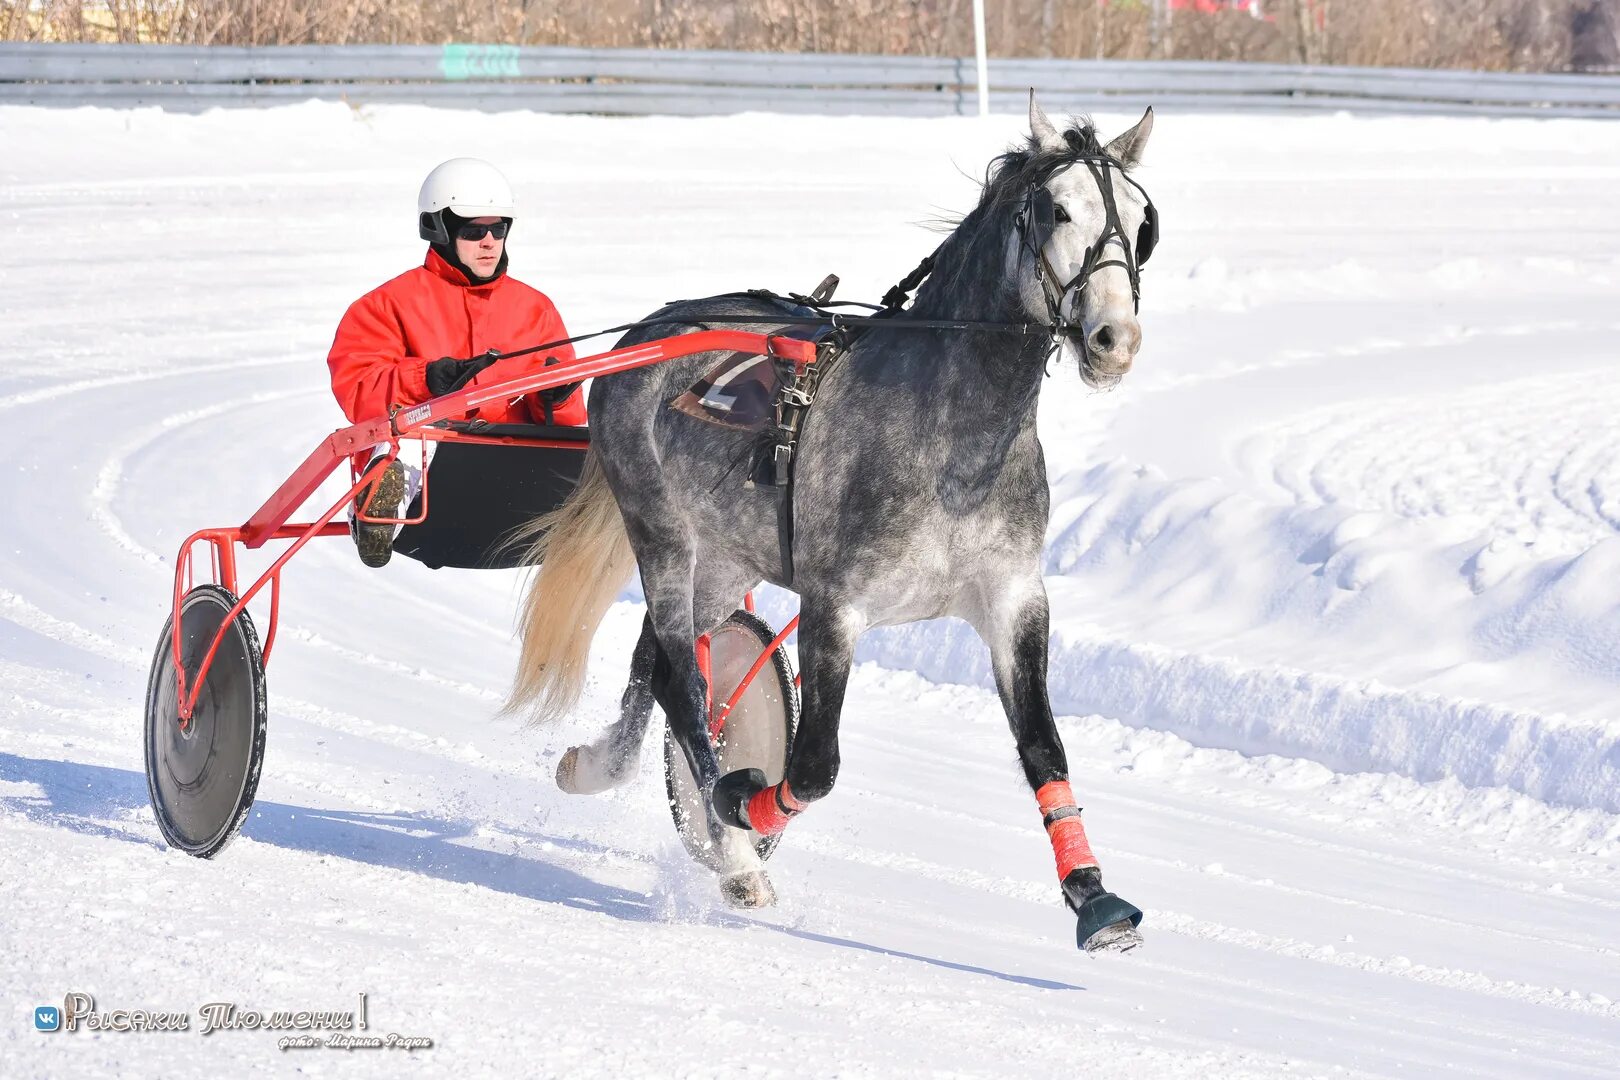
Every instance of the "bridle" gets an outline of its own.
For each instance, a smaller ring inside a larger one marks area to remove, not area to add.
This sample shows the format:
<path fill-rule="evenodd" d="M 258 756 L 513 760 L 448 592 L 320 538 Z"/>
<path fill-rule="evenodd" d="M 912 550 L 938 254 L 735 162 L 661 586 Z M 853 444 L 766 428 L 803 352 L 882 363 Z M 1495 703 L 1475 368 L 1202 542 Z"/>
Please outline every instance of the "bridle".
<path fill-rule="evenodd" d="M 1073 291 L 1083 292 L 1094 272 L 1113 265 L 1123 268 L 1129 277 L 1135 311 L 1140 309 L 1140 270 L 1150 257 L 1158 240 L 1159 224 L 1156 207 L 1141 185 L 1128 175 L 1119 161 L 1104 153 L 1067 158 L 1031 180 L 1023 207 L 1015 219 L 1022 248 L 1031 255 L 1051 321 L 1048 328 L 1055 338 L 1083 338 L 1079 325 L 1068 322 L 1062 315 L 1062 302 Z M 1105 224 L 1096 242 L 1088 247 L 1078 273 L 1065 282 L 1051 264 L 1045 248 L 1059 222 L 1055 219 L 1058 209 L 1047 185 L 1058 175 L 1079 162 L 1084 164 L 1095 180 L 1104 204 Z M 1125 234 L 1119 213 L 1112 180 L 1113 168 L 1140 193 L 1145 201 L 1145 216 L 1133 244 Z M 1122 251 L 1122 258 L 1102 259 L 1107 246 L 1116 239 Z"/>

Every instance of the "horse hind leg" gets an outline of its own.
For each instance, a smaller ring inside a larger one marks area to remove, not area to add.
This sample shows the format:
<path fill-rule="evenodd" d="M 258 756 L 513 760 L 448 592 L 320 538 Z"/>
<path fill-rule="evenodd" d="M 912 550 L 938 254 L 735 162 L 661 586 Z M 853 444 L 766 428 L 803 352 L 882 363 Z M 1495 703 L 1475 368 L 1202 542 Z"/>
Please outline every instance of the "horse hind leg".
<path fill-rule="evenodd" d="M 715 852 L 720 891 L 727 903 L 736 908 L 751 909 L 771 906 L 776 903 L 777 895 L 756 849 L 751 835 L 725 825 L 715 814 L 712 797 L 706 800 L 709 839 Z M 742 573 L 700 556 L 695 584 L 694 611 L 696 626 L 709 633 L 718 628 L 739 605 L 744 594 L 754 582 Z M 700 738 L 709 746 L 708 715 L 704 714 Z"/>
<path fill-rule="evenodd" d="M 739 906 L 760 906 L 774 901 L 774 893 L 751 843 L 735 843 L 714 815 L 711 792 L 720 775 L 718 757 L 708 734 L 708 685 L 696 659 L 696 638 L 718 626 L 733 611 L 752 581 L 737 568 L 715 560 L 700 560 L 684 530 L 667 518 L 654 521 L 650 515 L 626 515 L 638 559 L 657 653 L 651 692 L 665 713 L 670 734 L 705 800 L 705 825 L 722 879 L 722 890 L 729 902 Z"/>
<path fill-rule="evenodd" d="M 728 773 L 714 793 L 721 819 L 737 830 L 753 830 L 770 836 L 784 831 L 792 817 L 831 792 L 841 763 L 838 738 L 841 712 L 855 646 L 864 621 L 840 600 L 811 595 L 802 597 L 799 646 L 802 675 L 802 711 L 789 755 L 786 775 L 778 784 L 766 784 L 758 770 L 740 770 Z"/>
<path fill-rule="evenodd" d="M 654 702 L 653 684 L 658 652 L 658 644 L 649 615 L 645 620 L 632 658 L 628 682 L 622 698 L 619 719 L 593 742 L 572 747 L 559 759 L 556 775 L 557 784 L 563 792 L 582 795 L 597 794 L 625 784 L 635 777 Z"/>

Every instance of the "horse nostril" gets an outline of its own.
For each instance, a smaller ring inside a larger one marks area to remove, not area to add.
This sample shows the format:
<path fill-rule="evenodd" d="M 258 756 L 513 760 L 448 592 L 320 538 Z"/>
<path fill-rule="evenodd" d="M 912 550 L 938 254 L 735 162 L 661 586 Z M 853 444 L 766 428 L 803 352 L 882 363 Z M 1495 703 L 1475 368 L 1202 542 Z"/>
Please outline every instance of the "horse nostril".
<path fill-rule="evenodd" d="M 1112 328 L 1106 324 L 1097 329 L 1093 334 L 1092 341 L 1093 348 L 1098 351 L 1105 352 L 1110 351 L 1114 345 L 1114 334 Z"/>

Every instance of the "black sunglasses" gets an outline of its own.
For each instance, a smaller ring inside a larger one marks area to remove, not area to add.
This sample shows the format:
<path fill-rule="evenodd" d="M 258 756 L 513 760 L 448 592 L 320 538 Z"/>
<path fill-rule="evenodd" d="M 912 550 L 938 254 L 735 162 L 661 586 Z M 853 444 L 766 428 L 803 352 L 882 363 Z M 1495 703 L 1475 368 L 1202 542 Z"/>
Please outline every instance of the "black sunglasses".
<path fill-rule="evenodd" d="M 481 241 L 487 233 L 498 240 L 504 240 L 508 232 L 509 223 L 504 220 L 491 224 L 466 223 L 458 227 L 456 235 L 458 239 L 469 241 Z"/>

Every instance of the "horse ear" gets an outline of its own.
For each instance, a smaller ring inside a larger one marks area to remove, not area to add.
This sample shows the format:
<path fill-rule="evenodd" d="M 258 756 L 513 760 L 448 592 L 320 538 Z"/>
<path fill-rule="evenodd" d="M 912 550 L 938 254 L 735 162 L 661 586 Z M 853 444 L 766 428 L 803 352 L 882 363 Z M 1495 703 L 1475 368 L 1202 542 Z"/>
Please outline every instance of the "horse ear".
<path fill-rule="evenodd" d="M 1039 145 L 1048 149 L 1062 149 L 1064 143 L 1056 128 L 1035 100 L 1035 91 L 1031 87 L 1029 101 L 1029 121 L 1031 134 Z"/>
<path fill-rule="evenodd" d="M 1153 126 L 1154 114 L 1150 105 L 1146 110 L 1141 120 L 1134 126 L 1111 141 L 1106 148 L 1106 152 L 1117 160 L 1126 168 L 1132 168 L 1139 164 L 1147 141 Z"/>

